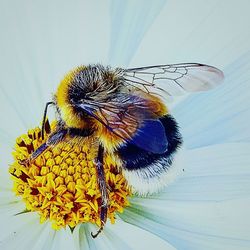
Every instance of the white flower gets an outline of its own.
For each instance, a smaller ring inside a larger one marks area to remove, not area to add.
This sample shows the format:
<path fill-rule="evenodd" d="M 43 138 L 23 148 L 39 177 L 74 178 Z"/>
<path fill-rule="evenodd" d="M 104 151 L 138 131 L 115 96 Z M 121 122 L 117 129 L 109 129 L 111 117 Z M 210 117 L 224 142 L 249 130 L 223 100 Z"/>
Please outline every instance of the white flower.
<path fill-rule="evenodd" d="M 250 32 L 247 26 L 249 22 L 249 1 L 222 1 L 218 3 L 213 1 L 154 1 L 154 3 L 139 1 L 105 1 L 99 2 L 75 1 L 71 3 L 64 1 L 29 3 L 4 1 L 0 2 L 1 16 L 1 81 L 0 102 L 2 118 L 0 126 L 1 156 L 0 189 L 0 219 L 1 223 L 0 250 L 27 249 L 153 249 L 197 249 L 201 250 L 220 249 L 250 249 L 250 153 L 250 132 L 249 128 L 250 106 L 249 73 L 250 63 L 249 44 Z M 11 153 L 15 138 L 31 127 L 36 126 L 41 119 L 44 102 L 50 100 L 50 94 L 55 88 L 64 73 L 76 65 L 99 62 L 122 66 L 132 65 L 139 66 L 178 62 L 176 61 L 204 62 L 221 68 L 225 74 L 225 82 L 215 90 L 205 93 L 189 96 L 172 107 L 172 113 L 180 125 L 186 150 L 184 155 L 183 174 L 159 194 L 146 197 L 132 197 L 130 206 L 118 217 L 114 226 L 108 223 L 97 239 L 92 239 L 89 233 L 97 228 L 90 224 L 78 225 L 72 233 L 69 228 L 54 231 L 48 221 L 40 225 L 38 213 L 34 212 L 18 214 L 25 209 L 25 205 L 13 192 L 7 169 L 12 160 Z"/>

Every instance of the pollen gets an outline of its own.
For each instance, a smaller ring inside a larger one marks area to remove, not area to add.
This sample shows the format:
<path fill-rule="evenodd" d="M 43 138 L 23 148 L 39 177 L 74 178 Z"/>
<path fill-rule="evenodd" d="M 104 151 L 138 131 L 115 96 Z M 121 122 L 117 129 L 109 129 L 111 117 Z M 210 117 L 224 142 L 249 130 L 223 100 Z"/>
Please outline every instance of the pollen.
<path fill-rule="evenodd" d="M 50 131 L 55 130 L 55 122 L 50 125 L 47 120 L 46 127 L 46 132 L 43 141 L 41 134 L 41 129 L 37 127 L 28 131 L 27 133 L 17 138 L 13 152 L 14 162 L 8 169 L 13 181 L 13 190 L 17 196 L 20 196 L 26 206 L 25 212 L 36 211 L 40 216 L 40 222 L 51 221 L 52 227 L 57 230 L 68 226 L 73 229 L 78 223 L 93 223 L 100 227 L 101 223 L 100 217 L 101 201 L 101 194 L 98 185 L 97 175 L 95 163 L 96 153 L 96 147 L 93 147 L 93 138 L 87 138 L 81 143 L 77 142 L 73 143 L 61 142 L 50 147 L 33 161 L 27 161 L 33 152 L 47 140 Z M 116 213 L 122 213 L 125 207 L 129 205 L 129 196 L 131 196 L 131 191 L 128 186 L 125 179 L 119 170 L 119 160 L 113 155 L 104 155 L 104 168 L 109 198 L 108 213 L 107 217 L 110 219 L 111 223 L 115 223 Z M 23 164 L 24 160 L 27 163 Z"/>

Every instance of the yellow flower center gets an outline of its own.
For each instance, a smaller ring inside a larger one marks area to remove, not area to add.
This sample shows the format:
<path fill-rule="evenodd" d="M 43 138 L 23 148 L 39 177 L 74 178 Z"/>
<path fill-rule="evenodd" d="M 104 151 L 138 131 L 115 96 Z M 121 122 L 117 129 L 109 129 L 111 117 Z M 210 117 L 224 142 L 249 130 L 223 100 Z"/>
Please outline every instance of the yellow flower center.
<path fill-rule="evenodd" d="M 27 211 L 38 211 L 41 223 L 47 220 L 51 220 L 53 229 L 59 229 L 68 225 L 73 228 L 79 223 L 89 222 L 101 226 L 100 218 L 101 194 L 98 186 L 96 168 L 94 162 L 96 155 L 96 147 L 93 147 L 93 138 L 84 138 L 82 142 L 70 140 L 74 142 L 61 142 L 56 145 L 50 147 L 32 162 L 25 165 L 20 162 L 27 159 L 48 137 L 50 129 L 55 130 L 55 123 L 52 123 L 51 128 L 47 121 L 46 127 L 46 131 L 44 140 L 42 140 L 40 128 L 30 129 L 28 133 L 17 138 L 13 154 L 15 162 L 10 166 L 9 171 L 12 176 L 14 187 L 13 189 L 16 195 L 21 196 L 26 205 Z M 128 196 L 130 196 L 131 192 L 126 183 L 125 179 L 119 170 L 119 159 L 112 155 L 104 155 L 104 168 L 106 181 L 108 188 L 109 198 L 108 217 L 114 224 L 116 212 L 123 212 L 123 208 L 129 205 Z"/>

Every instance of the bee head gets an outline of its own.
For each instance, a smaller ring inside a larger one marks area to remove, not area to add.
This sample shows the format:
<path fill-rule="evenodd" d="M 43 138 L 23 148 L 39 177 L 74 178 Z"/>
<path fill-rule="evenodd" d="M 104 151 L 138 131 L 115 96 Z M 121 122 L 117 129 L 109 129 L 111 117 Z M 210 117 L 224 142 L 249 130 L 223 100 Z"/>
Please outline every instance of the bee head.
<path fill-rule="evenodd" d="M 72 126 L 76 127 L 74 122 L 70 122 L 73 120 L 84 118 L 84 119 L 88 118 L 88 112 L 82 108 L 78 107 L 81 105 L 85 105 L 89 108 L 94 107 L 98 107 L 102 103 L 107 103 L 116 97 L 117 94 L 122 86 L 122 82 L 121 71 L 117 69 L 113 70 L 108 67 L 105 67 L 101 65 L 90 65 L 86 66 L 82 66 L 78 67 L 67 74 L 61 82 L 58 88 L 57 92 L 55 96 L 57 105 L 62 119 L 65 121 L 68 126 Z"/>
<path fill-rule="evenodd" d="M 92 103 L 107 102 L 111 100 L 116 94 L 119 90 L 121 83 L 118 72 L 116 70 L 112 70 L 108 67 L 106 67 L 99 65 L 90 65 L 86 67 L 79 67 L 75 72 L 68 90 L 68 98 L 70 103 L 74 106 L 80 103 Z"/>

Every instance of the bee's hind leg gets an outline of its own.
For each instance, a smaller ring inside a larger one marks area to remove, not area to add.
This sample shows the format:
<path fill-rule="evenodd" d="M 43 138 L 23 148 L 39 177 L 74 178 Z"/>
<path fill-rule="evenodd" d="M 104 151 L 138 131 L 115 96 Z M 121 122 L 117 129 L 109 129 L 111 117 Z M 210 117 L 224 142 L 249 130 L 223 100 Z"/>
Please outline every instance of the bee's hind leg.
<path fill-rule="evenodd" d="M 66 135 L 67 134 L 67 130 L 65 129 L 60 129 L 51 134 L 46 142 L 44 143 L 33 152 L 29 158 L 23 161 L 20 161 L 20 165 L 21 164 L 25 165 L 31 163 L 33 161 L 40 155 L 49 147 L 52 145 L 54 145 L 63 140 L 63 139 Z"/>
<path fill-rule="evenodd" d="M 107 219 L 108 203 L 109 202 L 108 197 L 107 184 L 105 179 L 105 175 L 103 165 L 103 156 L 104 150 L 102 146 L 100 145 L 99 145 L 97 161 L 96 162 L 96 166 L 98 183 L 101 194 L 101 208 L 100 206 L 101 211 L 100 212 L 101 226 L 97 232 L 95 234 L 91 233 L 92 237 L 95 238 L 101 233 L 103 229 Z"/>

